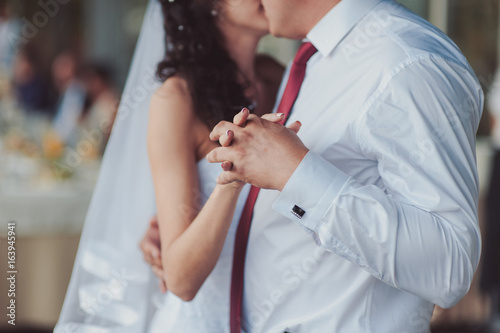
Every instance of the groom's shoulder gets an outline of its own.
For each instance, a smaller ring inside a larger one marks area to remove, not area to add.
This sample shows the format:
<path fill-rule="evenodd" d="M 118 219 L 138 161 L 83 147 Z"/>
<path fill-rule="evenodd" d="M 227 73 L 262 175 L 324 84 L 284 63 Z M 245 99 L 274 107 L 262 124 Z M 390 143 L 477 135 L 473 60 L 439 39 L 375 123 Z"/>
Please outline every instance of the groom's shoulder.
<path fill-rule="evenodd" d="M 382 6 L 378 6 L 364 19 L 356 30 L 360 33 L 365 33 L 368 37 L 379 41 L 372 44 L 386 55 L 388 62 L 392 61 L 397 64 L 413 59 L 432 57 L 445 59 L 462 65 L 468 67 L 467 60 L 454 42 L 443 32 L 423 18 L 419 16 L 400 4 L 392 1 L 385 1 Z"/>
<path fill-rule="evenodd" d="M 449 37 L 433 25 L 403 6 L 391 1 L 383 1 L 380 5 L 375 7 L 354 26 L 340 43 L 337 50 L 332 54 L 346 63 L 346 68 L 350 68 L 365 79 L 373 81 L 375 85 L 379 82 L 389 82 L 396 74 L 400 73 L 399 78 L 404 79 L 405 73 L 413 69 L 422 72 L 432 72 L 434 76 L 442 74 L 446 76 L 453 76 L 457 75 L 468 81 L 476 81 L 474 73 L 461 51 Z"/>

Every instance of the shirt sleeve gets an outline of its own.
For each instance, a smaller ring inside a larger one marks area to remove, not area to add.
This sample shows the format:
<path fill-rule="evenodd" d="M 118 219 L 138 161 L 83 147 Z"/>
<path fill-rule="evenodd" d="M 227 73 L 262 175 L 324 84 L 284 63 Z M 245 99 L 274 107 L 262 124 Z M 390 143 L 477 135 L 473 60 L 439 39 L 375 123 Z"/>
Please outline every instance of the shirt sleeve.
<path fill-rule="evenodd" d="M 362 184 L 319 155 L 310 150 L 286 185 L 274 205 L 275 210 L 309 230 L 318 245 L 356 264 L 390 286 L 409 292 L 442 307 L 450 307 L 460 300 L 467 292 L 478 264 L 480 253 L 480 236 L 477 217 L 478 181 L 475 158 L 475 135 L 482 111 L 483 97 L 479 84 L 467 68 L 444 60 L 431 58 L 406 65 L 393 75 L 386 86 L 381 88 L 359 117 L 357 125 L 357 149 L 369 162 L 376 161 L 382 185 Z"/>

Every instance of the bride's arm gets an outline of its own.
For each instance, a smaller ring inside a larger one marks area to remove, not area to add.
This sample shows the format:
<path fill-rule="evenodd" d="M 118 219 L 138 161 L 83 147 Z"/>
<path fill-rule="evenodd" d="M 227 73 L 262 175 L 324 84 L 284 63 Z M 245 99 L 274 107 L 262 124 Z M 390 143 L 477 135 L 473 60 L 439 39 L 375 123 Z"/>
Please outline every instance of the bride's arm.
<path fill-rule="evenodd" d="M 151 104 L 148 134 L 148 149 L 156 196 L 161 243 L 161 253 L 164 275 L 169 290 L 185 301 L 192 300 L 215 265 L 222 249 L 235 209 L 236 204 L 242 185 L 235 183 L 223 186 L 217 185 L 202 209 L 198 202 L 200 194 L 196 161 L 196 135 L 193 131 L 193 124 L 198 122 L 194 114 L 188 89 L 184 81 L 178 78 L 169 78 L 154 95 Z"/>

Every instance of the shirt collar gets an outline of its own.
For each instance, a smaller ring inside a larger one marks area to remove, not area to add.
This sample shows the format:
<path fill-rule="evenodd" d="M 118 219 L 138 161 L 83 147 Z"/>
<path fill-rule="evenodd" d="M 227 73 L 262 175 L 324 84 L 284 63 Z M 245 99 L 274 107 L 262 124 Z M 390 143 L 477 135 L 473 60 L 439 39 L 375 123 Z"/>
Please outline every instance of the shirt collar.
<path fill-rule="evenodd" d="M 364 16 L 374 7 L 383 0 L 342 0 L 321 19 L 307 35 L 307 39 L 314 45 L 323 56 L 328 56 L 355 25 Z"/>

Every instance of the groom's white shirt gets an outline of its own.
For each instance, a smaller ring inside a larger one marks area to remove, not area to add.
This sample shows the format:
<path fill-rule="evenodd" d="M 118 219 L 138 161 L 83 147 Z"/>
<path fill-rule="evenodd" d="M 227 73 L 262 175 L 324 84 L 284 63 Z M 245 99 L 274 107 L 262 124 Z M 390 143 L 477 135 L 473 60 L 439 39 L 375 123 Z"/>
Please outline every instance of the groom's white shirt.
<path fill-rule="evenodd" d="M 375 332 L 380 333 L 427 332 L 434 304 L 446 307 L 453 305 L 466 293 L 478 263 L 480 252 L 480 239 L 477 217 L 478 183 L 475 159 L 475 136 L 483 106 L 483 95 L 474 73 L 456 46 L 441 32 L 392 0 L 343 0 L 323 18 L 307 36 L 319 51 L 309 62 L 306 76 L 289 122 L 300 120 L 303 124 L 299 136 L 310 150 L 282 191 L 261 191 L 255 207 L 246 260 L 243 311 L 243 327 L 246 332 L 333 332 L 338 333 Z M 307 212 L 300 219 L 291 212 L 295 204 Z"/>

